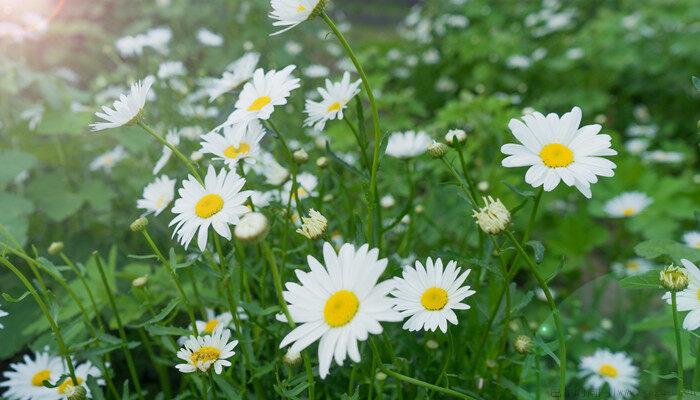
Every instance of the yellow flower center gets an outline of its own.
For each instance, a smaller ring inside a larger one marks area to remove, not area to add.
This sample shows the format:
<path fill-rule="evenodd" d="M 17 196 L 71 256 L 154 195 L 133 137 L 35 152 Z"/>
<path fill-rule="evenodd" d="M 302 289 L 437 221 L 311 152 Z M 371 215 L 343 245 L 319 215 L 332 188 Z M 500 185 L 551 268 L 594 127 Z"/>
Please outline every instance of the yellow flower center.
<path fill-rule="evenodd" d="M 308 195 L 308 192 L 302 187 L 298 187 L 296 193 L 292 193 L 292 199 L 296 200 L 298 198 L 304 197 Z"/>
<path fill-rule="evenodd" d="M 420 299 L 421 303 L 425 309 L 432 311 L 436 311 L 440 310 L 444 308 L 448 301 L 448 295 L 447 291 L 441 288 L 437 287 L 431 287 L 423 292 Z"/>
<path fill-rule="evenodd" d="M 208 333 L 213 333 L 217 326 L 218 326 L 219 322 L 217 319 L 212 319 L 207 322 L 204 327 L 203 330 Z"/>
<path fill-rule="evenodd" d="M 697 292 L 697 297 L 699 301 L 700 299 L 700 289 L 698 289 Z"/>
<path fill-rule="evenodd" d="M 604 364 L 600 367 L 599 374 L 604 377 L 614 378 L 618 376 L 618 372 L 616 368 L 610 364 Z"/>
<path fill-rule="evenodd" d="M 296 9 L 298 12 L 302 12 L 306 11 L 306 7 L 305 6 L 300 4 L 301 5 L 298 5 Z"/>
<path fill-rule="evenodd" d="M 246 143 L 240 143 L 238 147 L 236 147 L 232 145 L 228 147 L 224 150 L 224 156 L 228 158 L 236 158 L 243 155 L 247 154 L 250 150 L 250 146 Z"/>
<path fill-rule="evenodd" d="M 195 206 L 195 211 L 196 215 L 202 218 L 209 218 L 217 213 L 222 210 L 224 204 L 224 200 L 220 195 L 216 194 L 207 194 L 198 201 Z"/>
<path fill-rule="evenodd" d="M 334 102 L 328 107 L 327 112 L 339 111 L 341 108 L 341 104 L 338 102 Z"/>
<path fill-rule="evenodd" d="M 31 380 L 31 384 L 34 386 L 39 386 L 39 387 L 43 386 L 43 382 L 47 380 L 50 380 L 51 372 L 50 370 L 46 369 L 38 372 L 33 375 Z"/>
<path fill-rule="evenodd" d="M 544 146 L 540 152 L 540 155 L 545 165 L 551 168 L 565 167 L 572 163 L 574 159 L 574 154 L 567 146 L 557 143 L 552 143 Z"/>
<path fill-rule="evenodd" d="M 636 210 L 634 208 L 630 207 L 623 209 L 623 215 L 627 217 L 632 216 L 636 214 Z"/>
<path fill-rule="evenodd" d="M 352 320 L 356 314 L 359 308 L 359 301 L 353 292 L 346 290 L 340 290 L 331 295 L 329 299 L 326 302 L 324 308 L 324 318 L 327 324 L 334 328 L 344 326 Z"/>
<path fill-rule="evenodd" d="M 262 96 L 258 98 L 249 106 L 248 111 L 258 111 L 271 102 L 271 98 L 268 96 Z"/>
<path fill-rule="evenodd" d="M 629 261 L 627 264 L 627 269 L 633 271 L 635 271 L 639 269 L 640 265 L 638 262 L 634 261 Z"/>
<path fill-rule="evenodd" d="M 698 249 L 700 249 L 700 241 L 699 241 L 695 243 L 694 247 Z"/>
<path fill-rule="evenodd" d="M 198 365 L 199 363 L 210 362 L 216 361 L 220 355 L 220 350 L 214 347 L 208 346 L 204 346 L 199 349 L 195 351 L 191 354 L 190 359 L 193 365 Z"/>
<path fill-rule="evenodd" d="M 68 377 L 58 387 L 57 389 L 60 395 L 61 394 L 65 394 L 69 387 L 74 387 L 72 379 Z M 78 385 L 79 385 L 83 383 L 83 379 L 79 378 L 81 377 L 76 377 L 76 378 Z"/>

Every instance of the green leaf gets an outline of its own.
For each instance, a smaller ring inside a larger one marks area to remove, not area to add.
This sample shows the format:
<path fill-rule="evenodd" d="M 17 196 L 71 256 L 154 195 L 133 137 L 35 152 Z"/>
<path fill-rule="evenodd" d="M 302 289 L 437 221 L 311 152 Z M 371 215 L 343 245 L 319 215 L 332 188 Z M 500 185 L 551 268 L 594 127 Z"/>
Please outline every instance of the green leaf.
<path fill-rule="evenodd" d="M 152 335 L 159 336 L 189 336 L 193 334 L 190 330 L 182 328 L 156 325 L 149 325 L 144 328 Z"/>
<path fill-rule="evenodd" d="M 240 394 L 236 390 L 223 376 L 214 373 L 213 377 L 214 381 L 224 394 L 227 399 L 241 399 Z"/>
<path fill-rule="evenodd" d="M 15 244 L 20 247 L 24 245 L 27 240 L 27 236 L 29 221 L 28 217 L 34 209 L 34 205 L 28 200 L 18 195 L 11 193 L 0 192 L 0 221 L 0 240 Z"/>
<path fill-rule="evenodd" d="M 513 192 L 522 197 L 529 198 L 534 198 L 536 193 L 532 190 L 525 189 L 521 189 L 512 185 L 505 181 L 500 181 Z"/>
<path fill-rule="evenodd" d="M 134 325 L 130 326 L 134 328 L 139 328 L 154 324 L 161 321 L 167 317 L 180 303 L 180 299 L 174 299 L 156 315 L 150 319 L 144 322 Z"/>
<path fill-rule="evenodd" d="M 88 113 L 80 113 L 68 112 L 64 110 L 47 110 L 44 114 L 41 121 L 37 127 L 36 132 L 43 135 L 53 135 L 62 134 L 75 135 L 84 133 L 93 117 Z"/>
<path fill-rule="evenodd" d="M 654 268 L 653 270 L 640 274 L 629 276 L 622 279 L 619 282 L 620 287 L 628 289 L 658 289 L 661 287 L 660 280 L 659 276 L 660 270 Z"/>
<path fill-rule="evenodd" d="M 49 173 L 36 179 L 29 184 L 27 188 L 27 195 L 35 202 L 39 209 L 55 222 L 59 222 L 74 214 L 79 210 L 83 203 L 82 198 L 77 194 L 72 192 L 68 184 L 63 176 L 56 173 Z"/>
<path fill-rule="evenodd" d="M 88 375 L 87 380 L 87 385 L 90 390 L 91 395 L 93 400 L 105 400 L 105 397 L 101 387 L 98 385 L 96 380 L 93 375 Z"/>
<path fill-rule="evenodd" d="M 668 256 L 674 259 L 674 260 L 687 259 L 694 262 L 700 260 L 700 249 L 696 249 L 674 241 L 665 239 L 651 239 L 638 244 L 634 249 L 637 255 L 646 258 L 653 259 L 662 256 Z"/>
<path fill-rule="evenodd" d="M 20 302 L 30 294 L 30 292 L 29 291 L 25 291 L 21 296 L 17 298 L 13 297 L 9 294 L 3 292 L 2 295 L 5 300 L 12 303 L 18 303 Z"/>
<path fill-rule="evenodd" d="M 528 241 L 525 245 L 532 248 L 533 249 L 534 259 L 537 264 L 541 264 L 544 258 L 545 249 L 543 244 L 541 242 L 532 240 L 533 241 Z"/>
<path fill-rule="evenodd" d="M 5 187 L 9 183 L 13 181 L 20 173 L 33 167 L 37 164 L 37 160 L 33 155 L 19 150 L 5 149 L 0 149 L 0 189 Z"/>

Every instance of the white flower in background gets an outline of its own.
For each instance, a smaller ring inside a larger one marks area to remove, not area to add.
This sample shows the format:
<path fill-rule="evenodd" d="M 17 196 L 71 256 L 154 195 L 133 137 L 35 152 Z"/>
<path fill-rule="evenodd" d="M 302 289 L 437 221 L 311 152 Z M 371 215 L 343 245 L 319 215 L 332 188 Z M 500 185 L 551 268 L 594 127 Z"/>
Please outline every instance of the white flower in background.
<path fill-rule="evenodd" d="M 341 81 L 337 82 L 332 82 L 326 79 L 325 88 L 318 88 L 317 91 L 322 96 L 322 100 L 318 102 L 308 99 L 306 100 L 305 111 L 308 115 L 303 126 L 312 126 L 317 130 L 323 130 L 327 121 L 336 119 L 343 120 L 343 112 L 350 100 L 360 92 L 359 87 L 361 80 L 350 82 L 350 74 L 345 72 Z"/>
<path fill-rule="evenodd" d="M 445 136 L 445 141 L 447 144 L 454 145 L 465 142 L 467 138 L 467 132 L 461 129 L 452 129 L 447 132 Z"/>
<path fill-rule="evenodd" d="M 281 185 L 289 178 L 289 171 L 277 162 L 272 154 L 266 151 L 261 150 L 259 156 L 259 162 L 250 165 L 254 172 L 265 177 L 266 183 L 275 186 Z"/>
<path fill-rule="evenodd" d="M 190 118 L 198 118 L 202 119 L 213 118 L 217 117 L 219 114 L 219 110 L 215 107 L 208 107 L 201 105 L 195 105 L 187 102 L 183 102 L 178 106 L 178 111 L 183 117 Z"/>
<path fill-rule="evenodd" d="M 157 76 L 160 79 L 166 79 L 184 75 L 187 73 L 186 69 L 183 63 L 179 61 L 165 61 L 160 64 L 158 69 Z"/>
<path fill-rule="evenodd" d="M 64 373 L 63 360 L 59 357 L 50 355 L 47 348 L 42 352 L 35 353 L 33 358 L 28 355 L 24 355 L 22 362 L 13 363 L 9 365 L 9 370 L 3 373 L 5 380 L 0 383 L 0 387 L 7 389 L 3 395 L 10 400 L 31 400 L 35 399 L 50 400 L 58 400 L 63 398 L 56 393 L 56 389 L 47 388 L 43 386 L 43 381 L 48 381 L 54 384 Z"/>
<path fill-rule="evenodd" d="M 575 47 L 567 50 L 565 54 L 568 59 L 573 60 L 578 60 L 584 57 L 585 55 L 585 51 L 581 48 L 577 47 Z"/>
<path fill-rule="evenodd" d="M 83 387 L 87 393 L 87 397 L 91 398 L 90 390 L 87 385 L 88 376 L 92 376 L 95 378 L 98 385 L 103 386 L 106 384 L 105 380 L 101 378 L 102 374 L 100 370 L 89 361 L 75 366 L 75 373 L 78 385 Z M 70 378 L 66 378 L 59 386 L 54 389 L 57 393 L 59 399 L 64 399 L 69 396 L 74 385 Z M 67 368 L 64 373 L 68 373 Z"/>
<path fill-rule="evenodd" d="M 269 225 L 267 217 L 263 214 L 258 212 L 249 212 L 243 216 L 234 230 L 234 234 L 237 239 L 242 242 L 253 243 L 260 241 L 265 237 L 269 229 Z"/>
<path fill-rule="evenodd" d="M 205 78 L 199 81 L 202 88 L 209 97 L 209 102 L 213 101 L 222 95 L 235 89 L 252 77 L 260 56 L 258 53 L 247 53 L 227 67 L 221 78 Z"/>
<path fill-rule="evenodd" d="M 9 315 L 7 312 L 1 309 L 0 310 L 0 318 Z M 0 323 L 0 329 L 3 329 L 4 328 L 3 324 Z"/>
<path fill-rule="evenodd" d="M 276 106 L 287 104 L 287 98 L 291 93 L 291 91 L 299 87 L 300 80 L 291 75 L 296 66 L 292 65 L 285 67 L 282 71 L 271 70 L 266 73 L 261 69 L 257 69 L 253 75 L 252 81 L 246 83 L 235 105 L 235 110 L 230 114 L 225 123 L 219 127 L 236 125 L 240 127 L 245 127 L 250 121 L 258 119 L 266 120 L 269 119 Z"/>
<path fill-rule="evenodd" d="M 683 154 L 679 152 L 658 150 L 654 150 L 643 154 L 642 158 L 647 161 L 659 163 L 668 163 L 673 164 L 682 162 L 684 158 Z"/>
<path fill-rule="evenodd" d="M 145 46 L 153 48 L 156 51 L 163 55 L 168 54 L 169 50 L 168 45 L 172 37 L 172 32 L 170 28 L 166 27 L 158 27 L 150 30 L 144 34 L 144 42 Z"/>
<path fill-rule="evenodd" d="M 180 136 L 186 139 L 191 140 L 199 140 L 204 133 L 203 127 L 195 126 L 188 126 L 180 129 L 179 132 Z"/>
<path fill-rule="evenodd" d="M 309 272 L 298 270 L 294 271 L 301 284 L 287 282 L 284 297 L 289 304 L 289 311 L 294 321 L 300 324 L 281 341 L 280 349 L 291 344 L 290 351 L 297 354 L 320 338 L 318 350 L 319 366 L 319 374 L 322 379 L 328 375 L 332 358 L 338 365 L 342 365 L 348 355 L 353 362 L 360 362 L 360 355 L 357 342 L 367 340 L 369 334 L 381 334 L 382 330 L 381 322 L 396 322 L 401 320 L 401 315 L 392 309 L 392 301 L 388 294 L 393 288 L 393 280 L 376 283 L 387 266 L 387 260 L 378 258 L 379 251 L 364 245 L 357 249 L 352 245 L 345 243 L 337 254 L 330 243 L 324 243 L 323 249 L 324 265 L 310 255 L 306 258 L 310 268 Z M 283 315 L 277 315 L 278 320 L 287 321 Z"/>
<path fill-rule="evenodd" d="M 648 139 L 641 138 L 632 139 L 628 140 L 625 144 L 625 148 L 629 153 L 637 155 L 643 153 L 648 148 L 649 144 Z"/>
<path fill-rule="evenodd" d="M 273 35 L 279 34 L 291 29 L 310 18 L 316 12 L 321 0 L 271 0 L 272 11 L 269 13 L 269 17 L 274 20 L 273 26 L 280 26 L 285 28 L 272 34 Z"/>
<path fill-rule="evenodd" d="M 162 150 L 162 154 L 161 156 L 154 166 L 153 171 L 154 176 L 159 173 L 161 169 L 165 166 L 171 157 L 173 152 L 170 147 L 164 145 Z M 171 145 L 177 147 L 180 143 L 180 136 L 176 129 L 171 129 L 167 134 L 165 140 Z"/>
<path fill-rule="evenodd" d="M 428 147 L 432 142 L 429 136 L 423 131 L 416 132 L 411 130 L 411 131 L 392 133 L 388 140 L 388 143 L 386 149 L 386 154 L 395 158 L 406 159 L 412 158 L 420 155 L 426 152 Z"/>
<path fill-rule="evenodd" d="M 224 41 L 223 37 L 209 30 L 204 28 L 200 28 L 197 33 L 197 40 L 202 44 L 206 46 L 215 47 L 219 47 L 223 45 Z"/>
<path fill-rule="evenodd" d="M 131 85 L 129 94 L 121 94 L 119 99 L 115 100 L 112 107 L 102 106 L 102 112 L 96 112 L 95 115 L 105 121 L 97 122 L 90 125 L 93 131 L 97 131 L 119 127 L 132 124 L 138 119 L 145 105 L 149 91 L 153 83 L 153 78 L 147 78 L 142 81 L 137 82 Z"/>
<path fill-rule="evenodd" d="M 604 209 L 608 216 L 617 218 L 624 217 L 631 217 L 636 215 L 652 203 L 652 199 L 644 193 L 640 192 L 626 192 L 606 202 Z"/>
<path fill-rule="evenodd" d="M 293 56 L 296 55 L 300 54 L 303 49 L 302 45 L 300 43 L 293 41 L 288 41 L 285 45 L 284 47 L 286 52 Z"/>
<path fill-rule="evenodd" d="M 137 201 L 137 208 L 146 210 L 147 213 L 153 213 L 157 216 L 171 203 L 174 198 L 176 179 L 170 179 L 167 175 L 162 175 L 153 182 L 149 184 L 144 188 L 142 198 Z"/>
<path fill-rule="evenodd" d="M 122 57 L 129 57 L 143 54 L 143 49 L 145 45 L 142 36 L 125 36 L 120 38 L 115 42 L 115 46 L 117 50 Z"/>
<path fill-rule="evenodd" d="M 265 192 L 257 191 L 253 191 L 250 197 L 251 201 L 256 208 L 263 208 L 268 206 L 273 201 L 277 200 L 277 196 L 275 192 L 269 191 Z"/>
<path fill-rule="evenodd" d="M 522 55 L 513 55 L 507 59 L 506 63 L 509 68 L 516 69 L 527 69 L 531 65 L 531 61 L 529 57 Z"/>
<path fill-rule="evenodd" d="M 520 144 L 505 144 L 500 149 L 507 156 L 502 162 L 503 167 L 517 167 L 530 166 L 525 176 L 525 181 L 534 187 L 543 186 L 545 191 L 552 191 L 562 181 L 568 186 L 575 186 L 587 199 L 592 196 L 590 184 L 598 182 L 597 176 L 613 177 L 616 164 L 602 157 L 618 154 L 611 147 L 611 136 L 599 134 L 601 125 L 587 125 L 579 128 L 582 114 L 580 108 L 574 107 L 571 112 L 564 114 L 561 118 L 552 112 L 546 116 L 536 112 L 523 116 L 522 120 L 510 119 L 509 128 Z"/>
<path fill-rule="evenodd" d="M 657 125 L 630 125 L 626 131 L 627 135 L 634 137 L 645 137 L 650 138 L 656 136 L 658 129 Z"/>
<path fill-rule="evenodd" d="M 177 357 L 186 362 L 175 366 L 181 373 L 190 373 L 198 371 L 206 372 L 213 366 L 215 374 L 221 374 L 223 367 L 228 367 L 232 363 L 227 360 L 236 354 L 233 350 L 238 343 L 237 339 L 229 342 L 231 331 L 221 326 L 215 330 L 213 334 L 196 337 L 192 336 L 185 342 L 183 347 L 177 353 Z"/>
<path fill-rule="evenodd" d="M 306 199 L 310 196 L 314 196 L 317 194 L 315 190 L 318 184 L 318 179 L 313 175 L 307 172 L 304 172 L 296 176 L 297 183 L 296 194 L 292 193 L 292 181 L 288 181 L 283 188 L 284 195 L 282 199 L 285 203 L 291 196 L 293 200 L 298 198 L 300 200 Z"/>
<path fill-rule="evenodd" d="M 687 287 L 683 290 L 677 293 L 677 307 L 678 311 L 689 311 L 682 324 L 683 328 L 689 331 L 694 331 L 700 327 L 700 296 L 697 295 L 700 293 L 700 271 L 695 264 L 686 259 L 682 259 L 681 262 L 685 270 L 689 282 Z M 670 292 L 666 292 L 662 297 L 668 304 L 672 303 Z"/>
<path fill-rule="evenodd" d="M 443 261 L 439 258 L 434 261 L 428 257 L 425 267 L 420 261 L 416 261 L 415 267 L 405 266 L 402 273 L 402 277 L 394 277 L 395 288 L 391 293 L 395 298 L 394 309 L 400 312 L 403 318 L 409 317 L 402 328 L 411 331 L 426 330 L 434 331 L 439 328 L 443 333 L 447 332 L 448 321 L 454 325 L 458 324 L 457 317 L 453 310 L 468 310 L 470 306 L 463 303 L 464 299 L 476 293 L 467 286 L 462 286 L 471 271 L 469 268 L 460 274 L 461 270 L 455 261 L 449 261 L 443 271 Z"/>
<path fill-rule="evenodd" d="M 113 149 L 109 151 L 98 156 L 90 163 L 89 168 L 92 171 L 102 170 L 109 173 L 116 164 L 121 161 L 127 157 L 127 153 L 123 146 L 119 145 Z"/>
<path fill-rule="evenodd" d="M 20 119 L 27 121 L 29 129 L 33 131 L 35 130 L 42 119 L 44 111 L 44 107 L 41 105 L 35 105 L 26 109 L 20 113 Z"/>
<path fill-rule="evenodd" d="M 392 195 L 388 194 L 383 196 L 380 200 L 380 204 L 382 208 L 389 208 L 393 207 L 396 203 L 395 199 Z"/>
<path fill-rule="evenodd" d="M 201 148 L 200 152 L 214 154 L 218 160 L 223 160 L 230 169 L 234 169 L 239 161 L 243 160 L 249 163 L 255 163 L 260 149 L 260 142 L 266 133 L 261 124 L 257 121 L 253 121 L 244 129 L 237 129 L 233 127 L 224 127 L 222 135 L 216 132 L 211 132 L 202 136 Z"/>
<path fill-rule="evenodd" d="M 231 312 L 225 312 L 221 314 L 216 314 L 214 310 L 206 307 L 206 321 L 197 320 L 195 322 L 198 331 L 200 335 L 207 334 L 213 334 L 217 329 L 221 328 L 225 329 L 232 328 L 232 324 L 233 318 Z M 238 316 L 239 320 L 247 320 L 247 315 L 242 307 L 238 307 Z"/>
<path fill-rule="evenodd" d="M 230 224 L 234 225 L 238 223 L 240 217 L 250 211 L 244 204 L 250 195 L 251 191 L 240 191 L 247 180 L 240 177 L 233 171 L 228 172 L 223 168 L 218 175 L 210 164 L 202 186 L 192 175 L 182 182 L 182 187 L 178 191 L 180 198 L 176 200 L 171 212 L 178 214 L 169 225 L 175 226 L 173 234 L 186 249 L 198 230 L 197 241 L 198 247 L 202 252 L 206 248 L 209 226 L 213 227 L 216 233 L 229 240 L 231 239 Z"/>
<path fill-rule="evenodd" d="M 686 245 L 693 248 L 700 249 L 700 232 L 696 231 L 691 231 L 685 233 L 682 238 Z"/>
<path fill-rule="evenodd" d="M 579 377 L 585 379 L 584 386 L 599 394 L 602 387 L 607 384 L 611 395 L 616 400 L 621 400 L 629 398 L 635 394 L 637 390 L 638 381 L 638 369 L 632 364 L 632 360 L 624 352 L 613 353 L 604 349 L 599 349 L 593 355 L 581 358 Z"/>
<path fill-rule="evenodd" d="M 628 276 L 645 273 L 653 269 L 654 265 L 650 262 L 645 259 L 641 258 L 634 258 L 630 259 L 623 263 L 614 263 L 612 267 L 615 272 L 619 275 L 624 276 Z"/>
<path fill-rule="evenodd" d="M 328 76 L 330 72 L 329 68 L 323 65 L 317 64 L 313 64 L 306 67 L 303 71 L 303 75 L 309 78 L 320 78 Z"/>

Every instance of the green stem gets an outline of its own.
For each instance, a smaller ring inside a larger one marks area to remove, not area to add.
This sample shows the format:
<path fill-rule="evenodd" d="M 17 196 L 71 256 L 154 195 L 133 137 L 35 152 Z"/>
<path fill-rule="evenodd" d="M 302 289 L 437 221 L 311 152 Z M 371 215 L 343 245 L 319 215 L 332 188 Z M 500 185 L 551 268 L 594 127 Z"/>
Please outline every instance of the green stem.
<path fill-rule="evenodd" d="M 700 355 L 696 355 L 695 360 L 695 364 L 693 376 L 693 389 L 697 391 L 700 387 Z M 700 349 L 700 338 L 695 338 L 696 344 L 696 348 Z"/>
<path fill-rule="evenodd" d="M 473 180 L 471 179 L 463 153 L 463 144 L 460 144 L 457 150 L 460 162 L 461 167 L 471 193 L 473 199 L 476 200 L 476 196 L 475 187 Z"/>
<path fill-rule="evenodd" d="M 366 142 L 365 144 L 357 129 L 348 118 L 343 118 L 343 119 L 353 133 L 353 134 L 356 139 L 360 149 L 360 154 L 363 166 L 369 168 L 370 166 L 369 160 L 366 151 Z"/>
<path fill-rule="evenodd" d="M 132 355 L 129 348 L 125 330 L 123 326 L 119 312 L 111 289 L 100 258 L 96 251 L 93 255 L 110 303 L 117 325 L 119 335 L 122 342 L 122 347 L 127 364 L 128 369 L 136 391 L 140 399 L 144 400 L 139 378 L 138 374 L 135 367 Z"/>
<path fill-rule="evenodd" d="M 537 266 L 510 231 L 506 230 L 504 234 L 512 243 L 525 261 L 544 293 L 552 312 L 553 317 L 558 334 L 560 353 L 559 355 L 560 359 L 560 372 L 559 387 L 561 399 L 565 399 L 566 375 L 566 344 L 563 327 L 561 320 L 559 311 L 547 284 L 546 280 L 542 276 L 539 271 Z"/>
<path fill-rule="evenodd" d="M 60 256 L 63 260 L 76 275 L 85 289 L 94 311 L 100 329 L 104 329 L 99 309 L 91 289 L 84 276 L 74 263 L 61 251 Z"/>
<path fill-rule="evenodd" d="M 683 399 L 684 381 L 684 374 L 683 359 L 682 346 L 680 334 L 680 328 L 678 315 L 677 308 L 677 295 L 675 291 L 671 291 L 672 309 L 677 356 L 677 382 L 678 388 L 677 399 Z"/>
<path fill-rule="evenodd" d="M 477 209 L 477 204 L 476 199 L 473 193 L 473 190 L 469 187 L 468 183 L 465 183 L 451 164 L 443 157 L 441 160 L 451 173 L 459 184 L 462 191 L 466 194 L 473 209 Z"/>
<path fill-rule="evenodd" d="M 167 140 L 157 133 L 150 127 L 143 122 L 140 118 L 136 123 L 143 129 L 162 144 L 172 150 L 175 155 L 185 164 L 192 173 L 195 178 L 201 183 L 204 183 L 196 167 L 191 163 L 189 159 L 180 152 L 174 145 L 170 144 Z"/>

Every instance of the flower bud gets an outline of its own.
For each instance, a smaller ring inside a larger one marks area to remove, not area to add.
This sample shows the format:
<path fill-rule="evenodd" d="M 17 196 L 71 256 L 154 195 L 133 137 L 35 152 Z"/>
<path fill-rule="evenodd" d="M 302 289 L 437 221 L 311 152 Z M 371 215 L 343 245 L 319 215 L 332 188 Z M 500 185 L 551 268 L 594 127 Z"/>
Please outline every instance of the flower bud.
<path fill-rule="evenodd" d="M 321 168 L 325 168 L 329 165 L 329 161 L 327 157 L 319 157 L 316 161 L 316 163 L 317 167 Z"/>
<path fill-rule="evenodd" d="M 451 146 L 455 146 L 462 143 L 466 141 L 467 135 L 465 131 L 461 129 L 452 129 L 454 130 L 449 130 L 445 136 L 445 142 Z"/>
<path fill-rule="evenodd" d="M 294 151 L 293 156 L 294 160 L 299 164 L 302 164 L 308 161 L 309 157 L 306 151 L 302 149 L 301 149 Z"/>
<path fill-rule="evenodd" d="M 424 206 L 419 204 L 414 207 L 414 212 L 417 214 L 421 214 L 425 211 L 425 207 Z"/>
<path fill-rule="evenodd" d="M 675 292 L 681 291 L 688 287 L 689 281 L 688 277 L 684 269 L 674 265 L 670 265 L 663 269 L 660 273 L 660 277 L 661 285 L 666 289 L 670 291 Z"/>
<path fill-rule="evenodd" d="M 137 288 L 139 288 L 145 286 L 148 282 L 148 275 L 146 275 L 139 277 L 135 278 L 132 282 L 132 287 Z"/>
<path fill-rule="evenodd" d="M 378 371 L 375 375 L 375 379 L 380 382 L 386 380 L 387 376 L 384 372 L 380 371 Z"/>
<path fill-rule="evenodd" d="M 488 234 L 498 234 L 504 231 L 510 222 L 510 213 L 508 210 L 499 199 L 494 200 L 491 196 L 483 198 L 485 206 L 478 211 L 474 211 L 473 216 L 481 229 Z"/>
<path fill-rule="evenodd" d="M 239 223 L 235 226 L 234 233 L 237 239 L 243 242 L 255 243 L 263 239 L 268 232 L 269 225 L 267 218 L 264 214 L 256 212 L 251 212 L 246 214 L 240 219 Z"/>
<path fill-rule="evenodd" d="M 63 242 L 52 242 L 48 248 L 48 252 L 50 255 L 54 255 L 58 254 L 64 249 L 64 245 Z"/>
<path fill-rule="evenodd" d="M 68 400 L 87 400 L 87 390 L 82 386 L 76 386 L 70 385 L 65 388 L 64 394 Z M 72 378 L 66 378 L 70 380 Z"/>
<path fill-rule="evenodd" d="M 285 355 L 284 354 L 283 360 L 284 364 L 285 364 L 290 367 L 294 367 L 300 364 L 302 358 L 300 354 L 300 353 L 293 352 L 289 349 Z"/>
<path fill-rule="evenodd" d="M 320 213 L 313 209 L 309 209 L 309 217 L 302 217 L 302 227 L 296 230 L 296 232 L 307 238 L 311 240 L 315 240 L 321 237 L 325 232 L 327 228 L 327 219 Z"/>
<path fill-rule="evenodd" d="M 386 208 L 390 208 L 394 206 L 396 202 L 395 201 L 394 197 L 391 195 L 385 195 L 380 199 L 380 203 L 381 207 Z"/>
<path fill-rule="evenodd" d="M 434 350 L 438 348 L 439 346 L 438 342 L 432 339 L 430 339 L 426 341 L 426 347 L 431 350 Z"/>
<path fill-rule="evenodd" d="M 524 335 L 520 335 L 515 338 L 513 345 L 515 349 L 519 353 L 524 354 L 528 353 L 532 350 L 533 344 L 533 340 L 528 336 Z"/>
<path fill-rule="evenodd" d="M 130 225 L 131 232 L 142 232 L 147 227 L 148 223 L 148 219 L 144 217 L 141 217 L 137 219 Z"/>
<path fill-rule="evenodd" d="M 443 143 L 442 143 L 434 141 L 433 142 L 430 146 L 429 144 L 427 151 L 430 156 L 437 159 L 444 157 L 448 150 L 448 146 Z"/>

